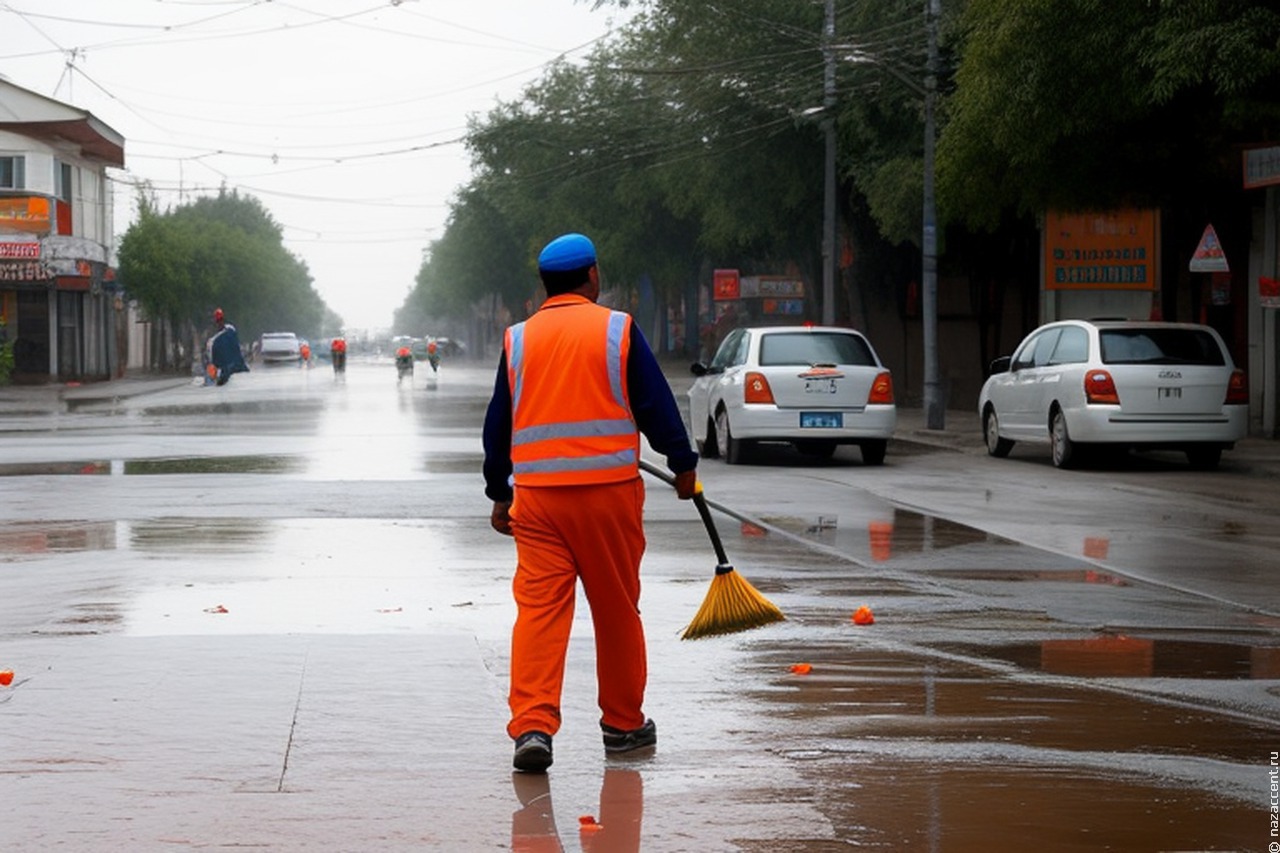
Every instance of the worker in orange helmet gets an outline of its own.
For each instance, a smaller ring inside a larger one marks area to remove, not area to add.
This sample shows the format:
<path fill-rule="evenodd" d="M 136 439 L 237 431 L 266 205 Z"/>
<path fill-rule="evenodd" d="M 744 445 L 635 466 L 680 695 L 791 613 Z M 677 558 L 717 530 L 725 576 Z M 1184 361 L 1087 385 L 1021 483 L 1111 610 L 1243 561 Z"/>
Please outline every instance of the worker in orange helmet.
<path fill-rule="evenodd" d="M 508 735 L 515 741 L 513 766 L 523 772 L 543 772 L 552 764 L 552 739 L 560 727 L 564 666 L 579 578 L 591 610 L 596 643 L 598 695 L 605 752 L 613 754 L 654 746 L 657 728 L 642 707 L 647 678 L 647 653 L 639 609 L 641 560 L 645 547 L 643 525 L 644 486 L 639 474 L 640 433 L 666 460 L 682 500 L 694 496 L 697 458 L 671 390 L 639 328 L 628 314 L 599 306 L 600 281 L 594 244 L 575 232 L 553 239 L 538 256 L 539 274 L 549 298 L 531 318 L 508 328 L 484 425 L 486 495 L 492 500 L 491 527 L 514 538 L 518 559 L 512 588 L 517 608 L 511 646 Z"/>
<path fill-rule="evenodd" d="M 335 375 L 342 374 L 345 372 L 346 351 L 346 343 L 344 338 L 340 336 L 332 339 L 330 349 L 331 359 Z"/>
<path fill-rule="evenodd" d="M 437 341 L 432 340 L 427 343 L 427 358 L 433 372 L 438 372 L 438 368 L 440 363 L 440 355 Z"/>
<path fill-rule="evenodd" d="M 413 362 L 412 351 L 409 346 L 402 346 L 397 349 L 395 356 L 395 360 L 397 369 L 397 379 L 398 383 L 408 375 L 412 379 L 413 369 Z"/>

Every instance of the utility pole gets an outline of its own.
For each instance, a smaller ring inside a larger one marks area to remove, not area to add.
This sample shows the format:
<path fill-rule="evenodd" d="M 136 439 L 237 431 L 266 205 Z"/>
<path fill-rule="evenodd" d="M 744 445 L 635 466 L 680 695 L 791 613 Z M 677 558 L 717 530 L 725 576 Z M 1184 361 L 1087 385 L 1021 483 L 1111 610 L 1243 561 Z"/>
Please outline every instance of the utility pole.
<path fill-rule="evenodd" d="M 823 265 L 822 319 L 823 325 L 833 325 L 835 321 L 835 284 L 837 268 L 838 230 L 836 197 L 837 189 L 836 169 L 837 149 L 835 117 L 836 100 L 834 39 L 835 35 L 835 0 L 825 0 L 825 17 L 823 39 L 824 66 L 823 128 L 825 140 L 824 192 L 824 214 L 822 243 Z"/>
<path fill-rule="evenodd" d="M 926 429 L 941 430 L 945 428 L 945 404 L 939 379 L 939 357 L 937 335 L 937 232 L 934 189 L 935 121 L 934 117 L 939 59 L 937 37 L 937 22 L 940 15 L 940 0 L 926 0 L 926 31 L 928 44 L 927 65 L 925 84 L 925 116 L 923 180 L 922 289 L 922 310 L 924 357 L 924 411 Z"/>

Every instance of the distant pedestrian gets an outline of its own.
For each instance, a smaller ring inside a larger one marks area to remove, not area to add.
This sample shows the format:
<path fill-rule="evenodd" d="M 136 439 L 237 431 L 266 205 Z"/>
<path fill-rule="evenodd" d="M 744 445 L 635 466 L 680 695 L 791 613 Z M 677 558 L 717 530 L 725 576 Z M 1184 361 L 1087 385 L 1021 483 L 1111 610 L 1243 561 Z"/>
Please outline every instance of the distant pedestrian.
<path fill-rule="evenodd" d="M 508 734 L 515 741 L 514 768 L 539 773 L 552 764 L 552 738 L 560 727 L 564 662 L 572 624 L 577 581 L 581 579 L 594 623 L 601 730 L 606 753 L 620 753 L 656 745 L 656 725 L 642 711 L 647 678 L 647 651 L 639 610 L 640 564 L 645 547 L 643 524 L 644 487 L 638 471 L 641 432 L 675 475 L 679 498 L 694 496 L 697 459 L 670 387 L 643 335 L 628 314 L 596 305 L 601 287 L 594 245 L 582 234 L 568 234 L 551 241 L 539 255 L 539 272 L 549 298 L 531 318 L 508 328 L 483 431 L 485 494 L 492 500 L 491 527 L 515 538 L 517 565 L 512 587 L 518 614 L 512 631 Z"/>
<path fill-rule="evenodd" d="M 225 320 L 225 316 L 221 307 L 214 310 L 213 318 L 217 331 L 209 340 L 207 347 L 208 356 L 216 371 L 215 384 L 219 386 L 226 384 L 232 374 L 240 372 L 248 372 L 249 368 L 244 360 L 236 327 Z"/>

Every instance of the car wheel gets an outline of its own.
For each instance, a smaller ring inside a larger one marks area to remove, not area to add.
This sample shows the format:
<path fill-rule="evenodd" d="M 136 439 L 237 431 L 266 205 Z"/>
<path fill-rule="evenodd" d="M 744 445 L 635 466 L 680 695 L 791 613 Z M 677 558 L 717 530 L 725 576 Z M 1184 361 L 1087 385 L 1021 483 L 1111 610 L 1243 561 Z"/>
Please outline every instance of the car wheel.
<path fill-rule="evenodd" d="M 837 445 L 835 441 L 813 440 L 794 441 L 794 445 L 799 453 L 808 457 L 820 459 L 829 459 L 834 455 Z"/>
<path fill-rule="evenodd" d="M 1000 437 L 998 417 L 993 407 L 989 406 L 983 421 L 984 438 L 989 455 L 998 458 L 1003 458 L 1008 456 L 1014 445 L 1014 441 Z"/>
<path fill-rule="evenodd" d="M 873 466 L 877 466 L 882 465 L 886 457 L 887 445 L 887 440 L 864 441 L 860 445 L 861 458 L 864 465 Z"/>
<path fill-rule="evenodd" d="M 703 429 L 704 437 L 699 443 L 699 452 L 705 458 L 713 459 L 719 457 L 720 453 L 715 424 L 712 420 L 708 419 L 705 424 Z"/>
<path fill-rule="evenodd" d="M 715 415 L 715 437 L 722 456 L 726 464 L 739 464 L 742 460 L 744 448 L 742 442 L 732 436 L 726 409 L 721 408 Z"/>
<path fill-rule="evenodd" d="M 1191 467 L 1197 470 L 1212 470 L 1218 467 L 1221 459 L 1222 447 L 1188 447 L 1185 452 Z"/>
<path fill-rule="evenodd" d="M 1074 466 L 1076 454 L 1076 447 L 1069 435 L 1065 418 L 1061 410 L 1055 408 L 1052 414 L 1050 433 L 1053 463 L 1055 467 L 1066 469 Z"/>

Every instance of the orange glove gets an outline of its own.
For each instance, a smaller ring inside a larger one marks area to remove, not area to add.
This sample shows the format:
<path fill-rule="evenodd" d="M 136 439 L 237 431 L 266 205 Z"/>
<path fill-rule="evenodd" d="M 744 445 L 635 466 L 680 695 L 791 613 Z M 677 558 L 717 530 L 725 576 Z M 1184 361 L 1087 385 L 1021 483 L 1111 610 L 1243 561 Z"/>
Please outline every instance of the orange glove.
<path fill-rule="evenodd" d="M 674 484 L 679 498 L 683 500 L 688 500 L 693 498 L 698 488 L 697 474 L 696 468 L 676 475 Z"/>

